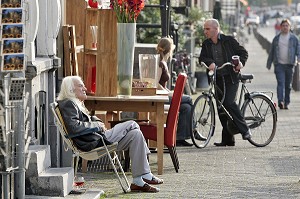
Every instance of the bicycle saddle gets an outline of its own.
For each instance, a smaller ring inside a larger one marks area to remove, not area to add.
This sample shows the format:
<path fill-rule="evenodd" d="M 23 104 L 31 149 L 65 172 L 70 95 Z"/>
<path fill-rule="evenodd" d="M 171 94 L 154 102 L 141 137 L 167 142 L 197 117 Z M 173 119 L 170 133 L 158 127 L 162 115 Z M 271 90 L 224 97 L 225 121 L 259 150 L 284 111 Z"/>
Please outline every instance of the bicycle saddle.
<path fill-rule="evenodd" d="M 249 80 L 251 80 L 255 77 L 254 76 L 253 74 L 240 74 L 239 79 L 242 81 Z"/>

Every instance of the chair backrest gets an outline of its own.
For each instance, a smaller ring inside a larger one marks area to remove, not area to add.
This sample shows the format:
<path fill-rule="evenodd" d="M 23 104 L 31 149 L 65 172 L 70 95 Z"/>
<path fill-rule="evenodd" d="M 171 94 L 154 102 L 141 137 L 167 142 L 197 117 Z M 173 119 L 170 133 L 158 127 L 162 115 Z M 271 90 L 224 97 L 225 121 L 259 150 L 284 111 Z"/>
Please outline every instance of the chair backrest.
<path fill-rule="evenodd" d="M 75 155 L 83 158 L 87 160 L 93 160 L 98 159 L 103 156 L 110 152 L 116 151 L 118 143 L 117 142 L 113 143 L 110 145 L 96 148 L 90 151 L 86 152 L 82 151 L 76 147 L 76 146 L 73 142 L 68 136 L 69 134 L 64 123 L 59 107 L 57 102 L 54 102 L 50 104 L 51 109 L 54 116 L 54 120 L 56 125 L 57 126 L 63 140 L 67 145 L 68 149 L 72 150 Z"/>
<path fill-rule="evenodd" d="M 71 149 L 76 155 L 76 153 L 80 153 L 81 151 L 77 149 L 77 147 L 73 144 L 72 140 L 66 137 L 68 134 L 68 133 L 65 126 L 62 116 L 59 109 L 58 104 L 57 102 L 54 102 L 50 104 L 50 107 L 54 116 L 56 126 L 57 126 L 63 140 L 67 145 L 69 149 Z"/>
<path fill-rule="evenodd" d="M 170 106 L 167 117 L 165 132 L 165 141 L 165 145 L 170 146 L 174 146 L 176 141 L 176 137 L 177 123 L 179 115 L 179 110 L 183 93 L 185 84 L 186 83 L 187 75 L 184 73 L 180 73 L 176 81 L 176 82 L 172 98 Z"/>

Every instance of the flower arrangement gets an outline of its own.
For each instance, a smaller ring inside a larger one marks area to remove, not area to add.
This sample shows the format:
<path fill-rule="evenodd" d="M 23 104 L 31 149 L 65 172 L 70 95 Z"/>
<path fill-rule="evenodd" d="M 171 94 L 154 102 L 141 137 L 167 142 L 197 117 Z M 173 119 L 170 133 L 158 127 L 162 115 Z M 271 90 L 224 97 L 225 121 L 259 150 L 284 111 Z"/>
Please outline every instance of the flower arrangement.
<path fill-rule="evenodd" d="M 117 16 L 117 21 L 120 23 L 135 23 L 137 18 L 141 11 L 144 7 L 144 0 L 110 0 L 110 7 L 116 12 Z"/>

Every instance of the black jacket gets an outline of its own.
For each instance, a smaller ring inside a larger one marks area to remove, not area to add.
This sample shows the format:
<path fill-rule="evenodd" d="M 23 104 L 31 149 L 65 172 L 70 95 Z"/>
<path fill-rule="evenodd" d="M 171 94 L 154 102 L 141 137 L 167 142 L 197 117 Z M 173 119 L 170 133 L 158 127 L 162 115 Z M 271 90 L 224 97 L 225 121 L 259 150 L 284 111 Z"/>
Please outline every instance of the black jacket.
<path fill-rule="evenodd" d="M 77 134 L 78 134 L 89 129 L 97 127 L 98 130 L 96 132 L 92 132 L 88 134 L 79 136 L 72 139 L 77 147 L 81 150 L 84 151 L 89 151 L 93 149 L 98 146 L 102 146 L 103 145 L 100 136 L 101 134 L 106 142 L 105 137 L 104 135 L 103 137 L 103 130 L 99 122 L 102 122 L 99 118 L 86 114 L 80 110 L 76 103 L 71 100 L 67 99 L 64 100 L 58 101 L 59 108 L 62 116 L 67 130 L 70 135 Z M 106 144 L 110 144 L 108 141 Z"/>
<path fill-rule="evenodd" d="M 248 53 L 246 49 L 238 43 L 236 39 L 234 37 L 225 35 L 224 34 L 220 34 L 219 40 L 220 39 L 224 57 L 223 57 L 225 62 L 231 62 L 233 54 L 234 55 L 238 55 L 240 58 L 240 60 L 244 66 L 248 58 Z M 212 63 L 214 63 L 212 48 L 212 42 L 210 39 L 206 39 L 202 44 L 202 48 L 201 53 L 199 59 L 199 63 L 203 62 L 208 66 Z M 235 73 L 232 68 L 228 67 L 226 67 L 231 77 L 232 81 L 232 83 L 236 83 L 239 81 L 238 78 L 238 73 Z"/>

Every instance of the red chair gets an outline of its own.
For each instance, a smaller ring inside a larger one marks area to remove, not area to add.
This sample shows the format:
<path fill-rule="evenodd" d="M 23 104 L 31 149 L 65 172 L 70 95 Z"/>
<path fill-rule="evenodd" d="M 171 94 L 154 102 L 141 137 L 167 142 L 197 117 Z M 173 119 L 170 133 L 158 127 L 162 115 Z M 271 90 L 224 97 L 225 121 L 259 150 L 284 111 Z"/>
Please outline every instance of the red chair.
<path fill-rule="evenodd" d="M 166 124 L 164 128 L 164 144 L 168 149 L 176 172 L 178 172 L 179 167 L 179 163 L 176 150 L 176 141 L 177 123 L 179 114 L 179 110 L 180 106 L 185 83 L 187 78 L 186 74 L 181 73 L 183 74 L 179 74 L 178 78 L 177 78 L 175 87 L 169 110 L 168 112 Z M 147 139 L 157 141 L 157 127 L 155 124 L 147 123 L 140 123 L 140 127 L 143 134 L 146 140 Z"/>

